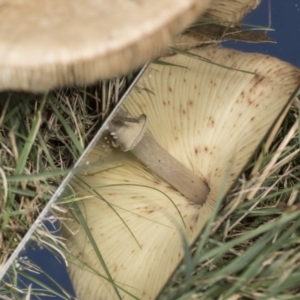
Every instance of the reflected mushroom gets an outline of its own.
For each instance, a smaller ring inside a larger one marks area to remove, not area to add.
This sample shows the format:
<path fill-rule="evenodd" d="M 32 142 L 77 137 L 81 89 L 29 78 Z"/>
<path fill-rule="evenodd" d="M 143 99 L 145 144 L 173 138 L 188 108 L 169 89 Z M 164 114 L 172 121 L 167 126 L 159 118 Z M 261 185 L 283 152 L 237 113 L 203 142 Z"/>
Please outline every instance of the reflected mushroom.
<path fill-rule="evenodd" d="M 132 299 L 131 294 L 140 299 L 155 299 L 182 259 L 184 254 L 182 239 L 186 239 L 189 245 L 193 244 L 213 211 L 218 196 L 227 192 L 259 145 L 276 119 L 287 105 L 287 101 L 300 80 L 300 71 L 291 65 L 274 58 L 258 54 L 249 54 L 227 49 L 214 47 L 194 50 L 193 53 L 201 56 L 215 63 L 213 64 L 180 55 L 164 58 L 165 62 L 181 66 L 186 68 L 162 65 L 152 65 L 147 69 L 135 88 L 129 95 L 123 107 L 134 119 L 144 114 L 148 117 L 147 133 L 164 149 L 184 166 L 208 184 L 210 191 L 204 204 L 195 204 L 142 164 L 139 160 L 129 153 L 125 153 L 120 160 L 112 159 L 103 165 L 97 165 L 97 162 L 121 153 L 120 149 L 110 148 L 111 154 L 103 150 L 100 143 L 86 156 L 91 168 L 81 173 L 73 183 L 74 188 L 83 195 L 93 195 L 88 199 L 77 202 L 122 299 Z M 69 271 L 78 299 L 118 299 L 114 286 L 103 277 L 107 276 L 84 230 L 74 222 L 66 223 L 76 234 L 67 238 L 67 245 L 71 252 Z M 89 187 L 89 191 L 83 193 L 84 183 Z M 229 69 L 230 68 L 246 70 L 255 74 Z M 227 69 L 214 64 L 227 65 Z"/>

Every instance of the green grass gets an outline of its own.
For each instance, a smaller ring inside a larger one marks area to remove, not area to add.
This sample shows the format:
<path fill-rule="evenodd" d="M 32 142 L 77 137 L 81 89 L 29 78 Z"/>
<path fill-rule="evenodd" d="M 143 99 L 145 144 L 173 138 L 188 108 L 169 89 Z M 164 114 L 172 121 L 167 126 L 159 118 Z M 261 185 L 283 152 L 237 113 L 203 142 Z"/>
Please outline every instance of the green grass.
<path fill-rule="evenodd" d="M 115 79 L 84 89 L 62 90 L 43 95 L 35 95 L 23 93 L 0 93 L 0 222 L 1 226 L 0 235 L 0 266 L 4 264 L 16 248 L 66 175 L 74 165 L 86 146 L 100 127 L 103 121 L 115 105 L 124 89 L 125 81 L 121 79 Z M 44 230 L 37 231 L 32 238 L 52 251 L 56 249 L 62 254 L 65 250 L 63 244 L 55 238 L 49 238 L 49 234 Z M 18 276 L 18 269 L 14 267 L 10 273 L 10 279 L 11 285 L 0 285 L 0 295 L 13 295 L 15 299 L 22 299 L 13 284 Z M 57 206 L 53 206 L 52 212 L 56 217 L 64 208 Z M 43 287 L 41 293 L 48 291 L 47 287 Z M 35 290 L 31 290 L 31 294 L 37 294 Z M 24 296 L 28 291 L 22 291 Z"/>
<path fill-rule="evenodd" d="M 263 158 L 262 163 L 256 158 L 241 177 L 236 187 L 231 191 L 223 208 L 206 228 L 197 244 L 191 251 L 192 261 L 181 266 L 160 299 L 300 299 L 300 293 L 299 278 L 300 274 L 300 204 L 299 198 L 300 176 L 299 136 L 298 129 L 299 112 L 295 105 L 290 111 L 271 145 L 270 153 Z M 261 166 L 256 174 L 251 173 L 255 162 Z M 193 277 L 189 276 L 191 269 Z M 251 178 L 246 180 L 246 175 Z"/>

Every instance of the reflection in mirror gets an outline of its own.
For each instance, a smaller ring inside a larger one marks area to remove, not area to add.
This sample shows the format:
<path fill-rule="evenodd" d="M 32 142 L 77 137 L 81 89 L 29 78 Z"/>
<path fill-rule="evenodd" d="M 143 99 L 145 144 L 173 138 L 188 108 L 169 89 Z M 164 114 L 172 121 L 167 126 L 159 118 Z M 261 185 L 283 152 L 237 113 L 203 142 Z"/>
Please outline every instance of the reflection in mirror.
<path fill-rule="evenodd" d="M 69 181 L 76 169 L 80 169 L 79 165 L 82 158 L 78 160 L 73 171 L 70 169 L 83 150 L 83 143 L 92 140 L 85 152 L 89 150 L 90 146 L 96 141 L 103 130 L 96 131 L 108 116 L 109 111 L 116 106 L 121 94 L 126 95 L 134 84 L 136 79 L 127 77 L 128 91 L 124 90 L 124 79 L 114 79 L 86 89 L 73 88 L 71 93 L 67 90 L 55 91 L 50 94 L 42 96 L 19 93 L 6 93 L 0 94 L 0 121 L 1 129 L 0 136 L 2 145 L 1 154 L 1 164 L 4 158 L 4 170 L 6 174 L 1 173 L 0 192 L 0 198 L 6 199 L 6 207 L 1 205 L 1 220 L 4 230 L 0 232 L 1 251 L 0 286 L 0 298 L 9 299 L 49 299 L 71 299 L 74 292 L 67 274 L 68 263 L 65 257 L 66 248 L 64 239 L 60 233 L 62 221 L 66 215 L 67 204 L 74 200 L 68 185 Z M 15 162 L 25 166 L 25 175 L 15 176 L 13 167 Z M 10 148 L 15 145 L 4 139 L 9 135 L 16 144 L 17 148 Z M 17 151 L 25 151 L 29 158 L 24 160 L 24 155 L 17 156 Z M 46 204 L 44 210 L 39 214 L 41 207 Z M 10 205 L 14 205 L 14 211 L 10 211 Z M 135 75 L 138 78 L 144 69 Z M 32 137 L 31 128 L 37 138 Z M 65 177 L 61 185 L 57 188 L 63 177 Z M 97 97 L 100 89 L 101 98 Z M 26 151 L 31 145 L 31 152 Z M 22 145 L 25 140 L 29 144 Z"/>
<path fill-rule="evenodd" d="M 60 226 L 58 221 L 53 215 L 48 214 L 35 231 L 30 240 L 26 244 L 4 276 L 0 289 L 0 295 L 7 297 L 2 299 L 25 299 L 25 295 L 29 299 L 71 299 L 75 297 L 75 294 L 67 273 L 67 262 L 65 258 L 65 247 L 64 242 L 60 235 Z"/>

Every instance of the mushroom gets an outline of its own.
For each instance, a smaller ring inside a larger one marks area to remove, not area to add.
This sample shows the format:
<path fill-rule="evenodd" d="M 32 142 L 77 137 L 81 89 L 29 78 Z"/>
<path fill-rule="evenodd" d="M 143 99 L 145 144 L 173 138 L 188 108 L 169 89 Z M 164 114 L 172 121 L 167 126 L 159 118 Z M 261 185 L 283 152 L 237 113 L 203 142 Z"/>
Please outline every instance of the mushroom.
<path fill-rule="evenodd" d="M 172 38 L 193 21 L 207 6 L 210 0 L 161 0 L 157 1 L 137 0 L 106 0 L 66 0 L 62 1 L 56 0 L 0 0 L 0 90 L 14 89 L 38 92 L 65 85 L 84 84 L 90 84 L 100 79 L 104 79 L 127 73 L 133 69 L 139 67 L 147 61 L 158 55 L 165 47 L 171 43 Z"/>
<path fill-rule="evenodd" d="M 75 222 L 69 221 L 67 225 L 75 234 L 70 236 L 64 232 L 71 253 L 69 271 L 78 299 L 132 299 L 132 295 L 139 299 L 155 299 L 170 277 L 184 256 L 183 238 L 190 246 L 194 243 L 213 211 L 217 198 L 227 192 L 284 108 L 291 104 L 287 101 L 300 81 L 300 71 L 291 65 L 272 57 L 259 54 L 249 54 L 223 48 L 214 47 L 203 49 L 196 49 L 191 52 L 202 57 L 208 61 L 177 55 L 165 58 L 162 61 L 184 68 L 165 65 L 150 65 L 124 103 L 123 107 L 133 119 L 145 114 L 148 118 L 147 132 L 156 142 L 179 162 L 203 180 L 209 186 L 210 191 L 204 203 L 198 204 L 191 201 L 149 169 L 133 155 L 116 148 L 107 147 L 102 141 L 88 153 L 85 161 L 91 167 L 80 173 L 72 183 L 78 194 L 90 196 L 77 203 L 105 263 L 107 270 L 101 264 L 89 238 L 82 227 Z"/>
<path fill-rule="evenodd" d="M 208 10 L 205 12 L 204 17 L 209 19 L 216 20 L 221 20 L 234 23 L 239 22 L 244 18 L 244 16 L 256 8 L 260 4 L 261 0 L 225 0 L 227 1 L 221 0 L 212 0 L 211 4 Z"/>

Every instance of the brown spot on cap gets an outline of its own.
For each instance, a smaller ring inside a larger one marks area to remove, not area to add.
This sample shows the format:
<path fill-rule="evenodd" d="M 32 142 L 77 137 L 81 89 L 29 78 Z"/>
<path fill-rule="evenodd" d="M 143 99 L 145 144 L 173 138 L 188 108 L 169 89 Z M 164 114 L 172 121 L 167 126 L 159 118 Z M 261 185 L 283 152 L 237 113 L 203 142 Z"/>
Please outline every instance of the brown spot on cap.
<path fill-rule="evenodd" d="M 194 153 L 195 151 L 195 153 L 197 156 L 199 152 L 200 154 L 200 149 L 199 148 L 195 148 Z"/>
<path fill-rule="evenodd" d="M 248 100 L 247 100 L 249 105 L 250 105 L 254 102 L 254 98 L 248 98 Z"/>
<path fill-rule="evenodd" d="M 214 127 L 215 123 L 215 121 L 213 117 L 211 115 L 209 118 L 209 123 L 207 124 L 211 127 Z"/>

